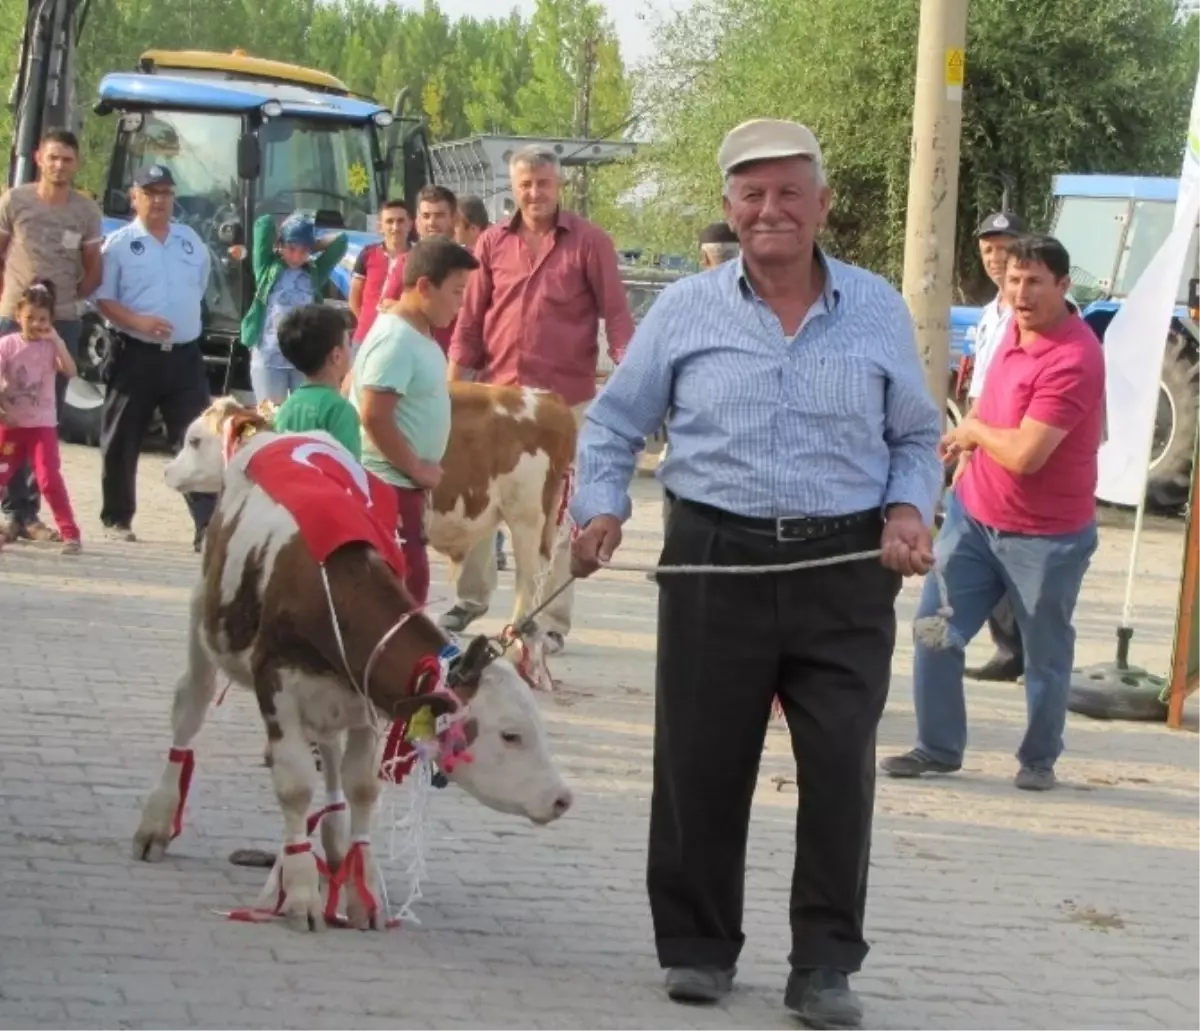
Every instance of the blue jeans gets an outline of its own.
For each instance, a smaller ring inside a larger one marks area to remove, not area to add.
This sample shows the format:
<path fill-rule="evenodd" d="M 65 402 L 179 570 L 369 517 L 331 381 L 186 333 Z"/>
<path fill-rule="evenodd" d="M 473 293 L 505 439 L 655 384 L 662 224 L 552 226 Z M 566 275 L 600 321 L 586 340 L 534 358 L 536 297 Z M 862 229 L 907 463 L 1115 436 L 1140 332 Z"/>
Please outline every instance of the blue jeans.
<path fill-rule="evenodd" d="M 914 668 L 914 697 L 918 728 L 918 749 L 927 756 L 952 766 L 961 764 L 968 737 L 963 679 L 966 647 L 1004 594 L 1011 600 L 1025 648 L 1026 733 L 1016 755 L 1023 767 L 1051 770 L 1062 751 L 1075 640 L 1072 618 L 1084 576 L 1098 543 L 1094 523 L 1078 533 L 1038 536 L 1001 532 L 972 519 L 952 493 L 947 498 L 945 521 L 935 541 L 935 558 L 945 577 L 949 602 L 955 613 L 950 618 L 952 646 L 942 651 L 916 644 Z M 931 576 L 925 582 L 916 617 L 935 615 L 940 603 L 936 583 Z"/>
<path fill-rule="evenodd" d="M 0 507 L 3 517 L 22 526 L 27 526 L 38 521 L 41 497 L 30 462 L 26 460 L 21 467 L 14 473 Z M 56 320 L 54 324 L 55 330 L 62 338 L 72 356 L 77 358 L 83 323 L 78 320 Z M 58 415 L 61 419 L 68 381 L 67 377 L 58 374 L 56 378 L 56 398 Z M 0 318 L 0 336 L 15 331 L 19 328 L 14 319 Z"/>
<path fill-rule="evenodd" d="M 256 402 L 268 400 L 276 404 L 281 404 L 294 391 L 306 381 L 303 374 L 293 367 L 280 367 L 268 364 L 262 353 L 261 348 L 252 348 L 250 366 L 250 376 Z"/>

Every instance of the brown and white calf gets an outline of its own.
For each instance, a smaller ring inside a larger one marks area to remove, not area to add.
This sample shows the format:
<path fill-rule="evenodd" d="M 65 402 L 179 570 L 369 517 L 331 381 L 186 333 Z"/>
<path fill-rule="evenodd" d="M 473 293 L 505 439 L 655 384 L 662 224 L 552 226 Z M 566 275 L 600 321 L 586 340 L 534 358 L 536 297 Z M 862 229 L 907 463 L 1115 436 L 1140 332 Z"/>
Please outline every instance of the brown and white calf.
<path fill-rule="evenodd" d="M 443 479 L 433 492 L 425 529 L 430 546 L 451 560 L 453 581 L 457 579 L 457 567 L 479 540 L 492 538 L 502 522 L 509 530 L 515 565 L 515 603 L 511 621 L 515 626 L 534 609 L 538 580 L 549 572 L 578 434 L 571 410 L 558 394 L 526 388 L 459 382 L 451 384 L 451 431 L 443 463 Z"/>
<path fill-rule="evenodd" d="M 378 717 L 401 720 L 428 702 L 437 714 L 450 704 L 414 696 L 414 671 L 420 662 L 441 652 L 449 640 L 414 604 L 391 566 L 367 543 L 349 543 L 330 554 L 322 568 L 310 552 L 294 516 L 246 473 L 254 454 L 275 442 L 296 440 L 298 450 L 321 451 L 338 463 L 353 462 L 336 441 L 324 433 L 278 435 L 264 430 L 250 437 L 231 457 L 222 479 L 216 512 L 205 539 L 201 574 L 191 597 L 187 665 L 176 686 L 172 712 L 173 750 L 159 784 L 147 800 L 134 839 L 134 856 L 151 861 L 161 859 L 175 831 L 185 763 L 216 693 L 218 672 L 255 693 L 271 749 L 271 774 L 285 822 L 280 874 L 286 913 L 298 926 L 324 926 L 317 859 L 307 848 L 306 818 L 312 804 L 316 770 L 308 741 L 318 741 L 326 790 L 332 800 L 344 794 L 350 814 L 333 813 L 321 822 L 321 836 L 329 869 L 338 870 L 353 841 L 363 854 L 366 884 L 377 884 L 378 872 L 367 841 L 380 788 Z M 447 771 L 450 780 L 488 807 L 546 824 L 567 812 L 573 797 L 548 752 L 546 735 L 532 691 L 508 661 L 494 658 L 481 636 L 464 649 L 456 695 L 469 706 L 465 725 L 473 760 Z M 213 489 L 203 476 L 230 420 L 255 417 L 223 400 L 191 424 L 179 455 L 167 467 L 167 482 L 180 491 Z M 353 926 L 382 926 L 384 916 L 351 895 L 347 912 Z"/>

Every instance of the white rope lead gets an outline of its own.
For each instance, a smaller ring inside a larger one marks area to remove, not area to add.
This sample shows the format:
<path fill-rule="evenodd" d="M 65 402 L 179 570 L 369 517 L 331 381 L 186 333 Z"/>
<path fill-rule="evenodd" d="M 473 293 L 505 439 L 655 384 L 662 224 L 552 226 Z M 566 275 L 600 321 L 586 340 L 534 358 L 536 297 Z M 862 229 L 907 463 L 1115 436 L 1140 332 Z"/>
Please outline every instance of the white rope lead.
<path fill-rule="evenodd" d="M 745 575 L 786 573 L 878 558 L 882 555 L 882 549 L 864 551 L 780 564 L 758 565 L 705 565 L 699 564 L 659 565 L 643 563 L 609 562 L 599 566 L 602 571 L 644 573 L 653 573 L 657 575 L 703 575 L 724 574 Z M 937 650 L 946 650 L 952 643 L 950 620 L 954 612 L 949 603 L 947 586 L 941 570 L 935 565 L 930 573 L 934 578 L 939 593 L 939 607 L 935 614 L 917 618 L 913 624 L 915 638 L 918 644 Z"/>

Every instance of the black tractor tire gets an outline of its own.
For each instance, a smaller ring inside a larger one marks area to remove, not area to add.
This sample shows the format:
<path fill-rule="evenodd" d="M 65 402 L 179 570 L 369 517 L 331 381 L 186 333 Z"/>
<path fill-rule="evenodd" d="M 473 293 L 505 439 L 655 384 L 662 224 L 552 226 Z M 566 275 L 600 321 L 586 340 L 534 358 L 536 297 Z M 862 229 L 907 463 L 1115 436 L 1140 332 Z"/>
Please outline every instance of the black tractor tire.
<path fill-rule="evenodd" d="M 99 381 L 98 367 L 110 344 L 110 337 L 104 326 L 96 318 L 85 318 L 77 357 L 78 375 L 69 382 L 60 421 L 60 436 L 65 442 L 94 446 L 98 445 L 100 440 L 101 408 L 105 388 Z"/>
<path fill-rule="evenodd" d="M 1190 339 L 1181 327 L 1176 326 L 1170 333 L 1167 341 L 1160 389 L 1162 393 L 1155 432 L 1156 450 L 1152 457 L 1147 486 L 1147 500 L 1150 507 L 1160 510 L 1177 510 L 1188 502 L 1192 466 L 1196 447 L 1200 401 L 1198 394 L 1198 381 L 1200 377 L 1196 342 Z"/>

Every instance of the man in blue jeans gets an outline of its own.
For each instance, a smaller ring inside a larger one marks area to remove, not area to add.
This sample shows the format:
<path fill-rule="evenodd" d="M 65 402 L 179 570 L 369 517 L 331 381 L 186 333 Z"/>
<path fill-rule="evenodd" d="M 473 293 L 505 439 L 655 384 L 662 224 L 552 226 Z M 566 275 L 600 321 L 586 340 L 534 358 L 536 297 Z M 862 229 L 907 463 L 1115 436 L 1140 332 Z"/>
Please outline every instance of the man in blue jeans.
<path fill-rule="evenodd" d="M 95 202 L 71 186 L 79 164 L 79 144 L 74 134 L 62 128 L 50 128 L 43 134 L 35 158 L 39 173 L 38 182 L 14 187 L 0 197 L 0 335 L 16 328 L 12 318 L 24 290 L 36 279 L 47 278 L 55 284 L 57 301 L 54 326 L 72 355 L 77 357 L 81 331 L 79 302 L 93 292 L 101 280 L 101 213 Z M 0 539 L 57 540 L 58 534 L 39 519 L 40 495 L 28 461 L 11 479 L 3 504 Z M 55 386 L 60 417 L 68 380 L 60 375 Z"/>
<path fill-rule="evenodd" d="M 960 770 L 967 738 L 963 677 L 965 649 L 1003 595 L 1011 600 L 1024 644 L 1028 726 L 1017 754 L 1020 765 L 1014 784 L 1024 790 L 1048 790 L 1055 785 L 1054 765 L 1062 751 L 1075 638 L 1072 617 L 1083 579 L 1097 544 L 1094 496 L 1097 478 L 1097 457 L 1104 431 L 1104 362 L 1099 340 L 1067 302 L 1070 260 L 1061 243 L 1049 237 L 1026 237 L 1011 246 L 1005 271 L 1015 316 L 999 344 L 977 405 L 958 427 L 942 439 L 942 456 L 959 460 L 953 490 L 935 546 L 935 559 L 945 577 L 951 608 L 951 647 L 940 651 L 917 642 L 913 675 L 919 741 L 913 751 L 883 760 L 882 770 L 895 778 Z M 917 618 L 936 613 L 940 602 L 935 582 L 926 580 Z"/>

